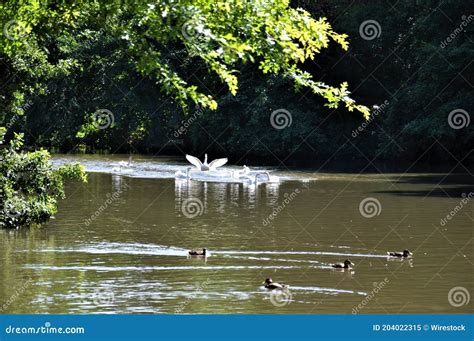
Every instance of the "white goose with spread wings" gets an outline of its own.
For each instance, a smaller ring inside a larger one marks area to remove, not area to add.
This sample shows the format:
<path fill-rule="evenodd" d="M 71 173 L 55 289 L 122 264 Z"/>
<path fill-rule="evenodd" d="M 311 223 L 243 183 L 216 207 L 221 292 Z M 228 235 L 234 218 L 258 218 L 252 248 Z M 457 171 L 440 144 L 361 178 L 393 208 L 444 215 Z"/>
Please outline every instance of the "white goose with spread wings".
<path fill-rule="evenodd" d="M 221 167 L 227 163 L 228 159 L 227 158 L 223 158 L 214 160 L 208 164 L 207 161 L 207 154 L 205 154 L 204 164 L 199 159 L 195 157 L 190 155 L 186 155 L 186 159 L 199 170 L 202 171 L 210 171 L 215 170 L 219 167 Z"/>

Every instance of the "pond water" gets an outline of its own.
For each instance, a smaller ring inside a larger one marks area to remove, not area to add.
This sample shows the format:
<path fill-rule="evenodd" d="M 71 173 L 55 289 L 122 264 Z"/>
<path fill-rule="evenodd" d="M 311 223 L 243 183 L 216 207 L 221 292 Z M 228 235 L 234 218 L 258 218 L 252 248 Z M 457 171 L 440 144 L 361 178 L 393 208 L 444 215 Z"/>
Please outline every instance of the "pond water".
<path fill-rule="evenodd" d="M 73 161 L 83 161 L 90 172 L 88 184 L 67 183 L 67 198 L 60 202 L 57 217 L 41 227 L 16 231 L 0 231 L 0 309 L 4 313 L 305 313 L 466 313 L 472 311 L 473 277 L 473 231 L 474 205 L 471 199 L 474 188 L 471 176 L 460 174 L 334 174 L 305 171 L 280 171 L 267 169 L 282 180 L 278 183 L 253 185 L 175 180 L 173 175 L 176 170 L 184 170 L 187 166 L 174 159 L 135 156 L 132 166 L 117 170 L 116 165 L 124 156 L 59 156 L 54 157 L 57 164 Z M 261 285 L 267 276 L 291 286 L 288 290 L 270 292 Z M 386 251 L 412 250 L 413 257 L 405 259 L 387 258 Z M 350 259 L 355 265 L 353 270 L 333 269 L 330 264 Z M 207 248 L 210 254 L 205 258 L 187 257 L 188 250 Z"/>

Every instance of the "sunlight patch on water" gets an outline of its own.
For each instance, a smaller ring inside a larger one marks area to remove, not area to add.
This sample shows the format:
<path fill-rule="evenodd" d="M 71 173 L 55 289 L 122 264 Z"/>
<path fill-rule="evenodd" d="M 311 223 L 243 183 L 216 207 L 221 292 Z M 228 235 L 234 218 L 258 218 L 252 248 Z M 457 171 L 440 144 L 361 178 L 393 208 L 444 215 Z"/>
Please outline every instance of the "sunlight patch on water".
<path fill-rule="evenodd" d="M 181 248 L 172 247 L 160 245 L 132 243 L 118 243 L 100 242 L 102 243 L 91 244 L 71 249 L 50 249 L 40 250 L 40 252 L 47 252 L 68 253 L 73 252 L 95 254 L 120 254 L 143 255 L 175 256 L 188 256 L 188 250 Z"/>
<path fill-rule="evenodd" d="M 164 256 L 187 256 L 189 250 L 182 248 L 170 246 L 151 244 L 129 243 L 121 243 L 99 242 L 101 243 L 88 244 L 77 248 L 68 249 L 66 248 L 37 250 L 39 252 L 73 253 L 106 254 L 122 254 L 141 255 Z M 298 260 L 262 257 L 253 257 L 260 255 L 311 255 L 326 256 L 357 257 L 380 258 L 387 258 L 386 254 L 382 255 L 358 253 L 346 253 L 336 252 L 314 251 L 239 251 L 228 250 L 222 251 L 218 251 L 211 250 L 207 256 L 216 255 L 221 255 L 227 258 L 238 258 L 250 260 L 264 260 L 271 261 L 294 262 L 321 263 L 314 260 Z M 246 255 L 251 255 L 253 256 L 243 257 Z"/>
<path fill-rule="evenodd" d="M 283 262 L 302 263 L 309 263 L 320 264 L 320 262 L 319 261 L 311 260 L 304 260 L 286 259 L 276 258 L 260 257 L 256 257 L 232 256 L 228 255 L 223 257 L 228 258 L 240 259 L 251 260 L 255 260 L 272 261 Z"/>
<path fill-rule="evenodd" d="M 387 255 L 364 254 L 358 253 L 344 253 L 334 252 L 312 251 L 213 251 L 214 254 L 239 254 L 246 255 L 244 254 L 255 255 L 279 254 L 294 255 L 311 255 L 344 256 L 363 257 L 382 258 L 386 258 Z"/>
<path fill-rule="evenodd" d="M 230 266 L 59 266 L 37 265 L 30 264 L 32 265 L 26 265 L 22 268 L 37 270 L 48 270 L 57 271 L 66 270 L 107 272 L 118 271 L 158 271 L 181 270 L 226 270 L 230 269 L 234 270 L 245 269 L 293 269 L 311 267 L 313 266 L 254 266 L 256 265 L 248 266 L 242 266 L 238 265 Z"/>
<path fill-rule="evenodd" d="M 357 291 L 347 290 L 331 288 L 313 287 L 297 286 L 290 286 L 288 290 L 295 291 L 316 292 L 325 294 L 336 295 L 345 293 L 348 294 L 356 294 L 366 296 L 367 294 L 368 293 Z"/>

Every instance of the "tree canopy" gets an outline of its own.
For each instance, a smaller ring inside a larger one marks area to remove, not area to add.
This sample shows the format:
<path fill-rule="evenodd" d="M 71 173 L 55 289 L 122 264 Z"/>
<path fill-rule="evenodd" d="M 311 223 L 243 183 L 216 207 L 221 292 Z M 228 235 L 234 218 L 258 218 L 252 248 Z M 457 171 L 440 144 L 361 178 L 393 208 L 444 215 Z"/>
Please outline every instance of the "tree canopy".
<path fill-rule="evenodd" d="M 12 98 L 6 100 L 15 113 L 21 114 L 21 106 L 24 93 L 44 92 L 46 82 L 54 77 L 67 76 L 84 68 L 84 61 L 77 55 L 85 44 L 93 44 L 99 39 L 112 40 L 121 45 L 121 51 L 115 51 L 126 55 L 129 61 L 139 73 L 156 81 L 162 91 L 171 96 L 185 109 L 190 100 L 204 108 L 217 109 L 217 103 L 213 96 L 181 75 L 178 63 L 181 58 L 198 59 L 226 85 L 231 94 L 236 95 L 238 88 L 238 65 L 245 63 L 256 63 L 263 74 L 279 74 L 292 80 L 296 87 L 307 87 L 327 100 L 327 106 L 335 109 L 342 101 L 350 112 L 356 108 L 368 118 L 369 112 L 367 107 L 355 103 L 349 96 L 348 85 L 344 82 L 338 87 L 333 87 L 315 79 L 299 66 L 308 59 L 312 59 L 332 41 L 347 49 L 347 35 L 336 33 L 325 18 L 315 19 L 305 10 L 291 8 L 286 0 L 258 1 L 233 0 L 229 1 L 194 1 L 176 0 L 148 2 L 138 1 L 78 1 L 71 3 L 39 1 L 7 1 L 0 5 L 2 23 L 6 23 L 0 43 L 0 53 L 7 58 L 10 73 L 23 73 L 21 88 L 11 92 Z M 182 55 L 172 59 L 168 52 L 175 46 L 184 46 Z"/>
<path fill-rule="evenodd" d="M 348 6 L 348 1 L 316 2 L 307 0 L 265 1 L 72 1 L 5 1 L 0 4 L 0 18 L 3 29 L 0 39 L 0 125 L 8 128 L 7 140 L 13 138 L 13 132 L 24 132 L 26 144 L 68 151 L 105 149 L 114 152 L 172 152 L 197 151 L 263 158 L 278 163 L 284 160 L 324 159 L 337 153 L 338 159 L 367 158 L 371 160 L 416 160 L 422 156 L 452 161 L 463 157 L 473 141 L 472 125 L 454 130 L 448 123 L 448 115 L 455 110 L 469 111 L 472 106 L 473 65 L 468 58 L 472 53 L 472 21 L 465 4 L 444 0 L 415 1 L 403 0 L 387 10 L 386 3 L 357 1 Z M 283 108 L 291 113 L 292 125 L 275 132 L 269 122 L 270 113 Z M 379 33 L 367 40 L 360 34 L 364 22 L 377 22 Z M 369 116 L 369 110 L 362 104 L 383 106 L 367 121 L 367 126 L 353 139 L 352 134 Z M 193 105 L 198 105 L 202 114 L 197 115 Z M 360 111 L 362 115 L 355 115 L 348 110 Z"/>

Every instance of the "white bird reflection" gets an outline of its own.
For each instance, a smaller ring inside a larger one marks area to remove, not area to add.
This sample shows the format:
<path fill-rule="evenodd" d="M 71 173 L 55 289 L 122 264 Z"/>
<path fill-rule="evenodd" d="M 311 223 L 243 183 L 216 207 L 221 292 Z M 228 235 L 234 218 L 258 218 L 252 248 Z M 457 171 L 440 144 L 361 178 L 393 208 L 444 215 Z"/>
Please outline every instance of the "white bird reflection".
<path fill-rule="evenodd" d="M 111 180 L 111 184 L 112 192 L 115 193 L 121 193 L 123 192 L 129 187 L 127 183 L 128 181 L 129 180 L 119 175 L 113 174 L 112 173 Z"/>
<path fill-rule="evenodd" d="M 271 205 L 278 200 L 280 183 L 269 183 L 260 185 L 240 183 L 224 183 L 195 181 L 177 178 L 175 181 L 175 208 L 178 213 L 182 210 L 182 206 L 185 201 L 191 198 L 201 201 L 204 212 L 209 207 L 218 213 L 225 214 L 229 208 L 256 209 L 260 201 L 266 205 Z"/>

